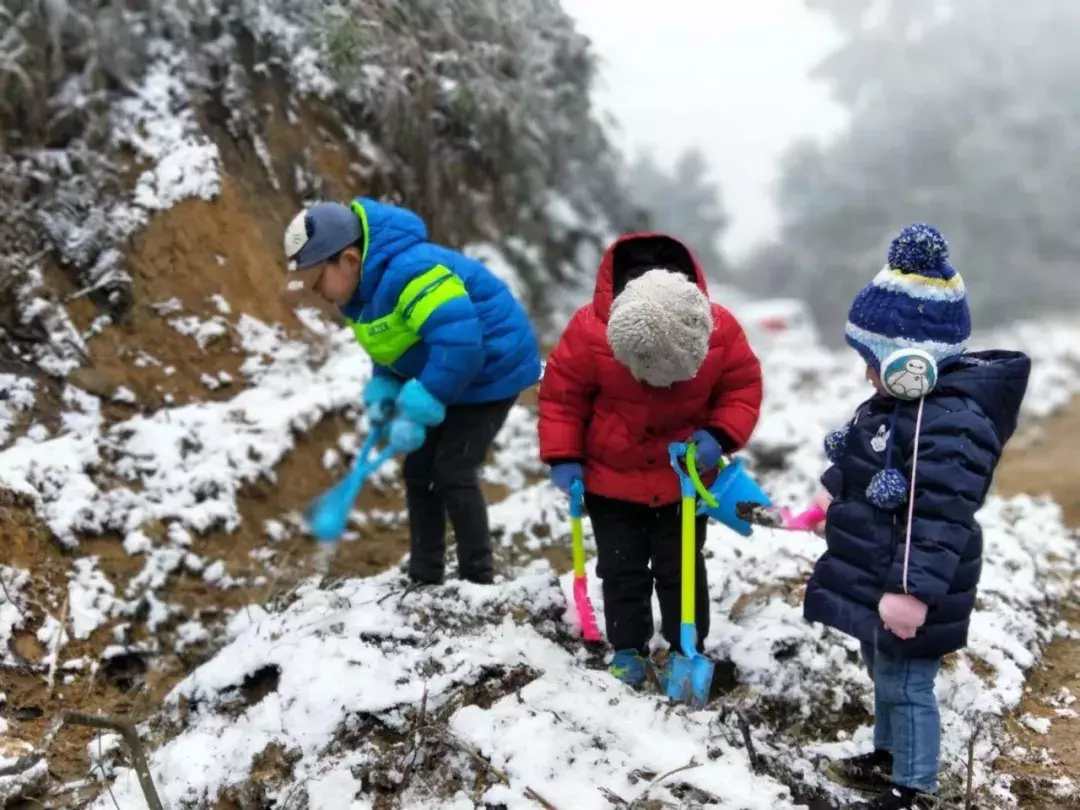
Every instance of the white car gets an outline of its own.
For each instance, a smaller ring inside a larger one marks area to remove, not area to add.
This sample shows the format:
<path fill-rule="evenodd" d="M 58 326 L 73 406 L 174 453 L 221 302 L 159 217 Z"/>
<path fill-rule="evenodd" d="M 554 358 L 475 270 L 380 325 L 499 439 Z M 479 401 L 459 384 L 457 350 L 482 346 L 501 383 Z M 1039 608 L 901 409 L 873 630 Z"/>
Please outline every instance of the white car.
<path fill-rule="evenodd" d="M 778 345 L 791 345 L 801 343 L 817 344 L 819 336 L 808 307 L 800 299 L 784 298 L 754 300 L 736 287 L 709 282 L 709 297 L 732 312 L 742 325 L 755 351 L 764 351 Z"/>
<path fill-rule="evenodd" d="M 778 345 L 816 345 L 819 340 L 819 335 L 808 308 L 802 300 L 781 298 L 752 301 L 731 308 L 744 328 L 755 351 L 767 350 Z"/>

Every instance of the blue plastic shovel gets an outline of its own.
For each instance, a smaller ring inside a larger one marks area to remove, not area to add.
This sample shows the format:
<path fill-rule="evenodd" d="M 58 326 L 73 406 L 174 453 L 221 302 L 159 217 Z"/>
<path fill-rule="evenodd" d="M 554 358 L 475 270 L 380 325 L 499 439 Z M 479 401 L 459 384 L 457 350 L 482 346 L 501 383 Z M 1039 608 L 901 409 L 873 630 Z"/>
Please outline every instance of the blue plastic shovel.
<path fill-rule="evenodd" d="M 669 446 L 670 461 L 680 480 L 682 501 L 681 506 L 682 533 L 681 566 L 681 612 L 680 643 L 682 654 L 672 651 L 670 655 L 671 666 L 666 687 L 667 696 L 699 710 L 707 705 L 714 674 L 715 664 L 697 651 L 698 637 L 696 627 L 696 488 L 688 470 L 695 471 L 695 444 L 674 443 Z M 679 463 L 685 458 L 686 469 Z"/>
<path fill-rule="evenodd" d="M 376 446 L 383 437 L 384 429 L 372 429 L 358 455 L 350 472 L 337 484 L 312 501 L 304 511 L 305 520 L 310 531 L 317 541 L 324 543 L 333 543 L 338 541 L 344 533 L 355 501 L 370 475 L 393 455 L 393 448 L 389 445 L 372 458 Z"/>

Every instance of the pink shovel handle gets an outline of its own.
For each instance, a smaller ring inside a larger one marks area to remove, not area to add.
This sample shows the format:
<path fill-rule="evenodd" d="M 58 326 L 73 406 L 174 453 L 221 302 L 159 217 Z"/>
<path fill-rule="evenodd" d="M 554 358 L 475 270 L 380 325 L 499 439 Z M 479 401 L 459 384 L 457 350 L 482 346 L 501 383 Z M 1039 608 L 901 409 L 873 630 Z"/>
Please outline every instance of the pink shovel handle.
<path fill-rule="evenodd" d="M 797 515 L 793 515 L 787 510 L 783 510 L 783 515 L 787 529 L 795 531 L 812 531 L 816 525 L 826 518 L 826 513 L 820 504 L 815 504 L 803 512 Z"/>

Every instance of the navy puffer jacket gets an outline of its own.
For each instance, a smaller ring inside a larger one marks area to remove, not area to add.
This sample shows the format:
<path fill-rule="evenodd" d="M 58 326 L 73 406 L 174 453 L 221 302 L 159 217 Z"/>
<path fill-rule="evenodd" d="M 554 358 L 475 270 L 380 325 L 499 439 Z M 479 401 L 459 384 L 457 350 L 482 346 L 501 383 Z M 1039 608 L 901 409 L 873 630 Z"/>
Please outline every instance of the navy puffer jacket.
<path fill-rule="evenodd" d="M 907 592 L 930 606 L 925 624 L 914 638 L 904 641 L 884 629 L 876 608 L 884 592 L 904 593 L 905 533 L 909 508 L 906 502 L 891 513 L 870 504 L 865 493 L 872 477 L 886 466 L 885 439 L 896 407 L 895 464 L 910 481 L 918 403 L 876 396 L 858 408 L 839 456 L 821 480 L 834 499 L 827 512 L 827 551 L 818 561 L 805 595 L 804 616 L 808 621 L 824 623 L 866 642 L 876 641 L 885 654 L 903 657 L 939 657 L 964 647 L 981 571 L 983 536 L 975 515 L 982 506 L 1004 446 L 1015 430 L 1030 372 L 1030 358 L 1019 352 L 995 351 L 969 354 L 942 372 L 935 389 L 926 397 L 919 440 L 910 554 L 907 569 Z"/>

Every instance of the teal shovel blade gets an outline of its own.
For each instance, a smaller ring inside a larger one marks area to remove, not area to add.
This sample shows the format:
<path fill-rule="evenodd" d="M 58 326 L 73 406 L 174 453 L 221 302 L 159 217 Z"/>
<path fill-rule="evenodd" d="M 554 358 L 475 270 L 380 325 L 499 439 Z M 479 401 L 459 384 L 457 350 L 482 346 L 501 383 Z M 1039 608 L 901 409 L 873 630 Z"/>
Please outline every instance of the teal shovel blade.
<path fill-rule="evenodd" d="M 669 698 L 682 702 L 696 709 L 703 709 L 707 705 L 714 675 L 715 664 L 697 651 L 697 637 L 695 625 L 683 623 L 680 628 L 681 654 L 673 651 L 670 655 L 671 664 L 666 692 Z"/>
<path fill-rule="evenodd" d="M 373 430 L 348 474 L 337 484 L 312 501 L 304 511 L 304 518 L 311 535 L 320 543 L 336 543 L 344 534 L 355 501 L 370 475 L 393 455 L 393 448 L 388 446 L 375 457 L 371 458 L 375 445 L 382 434 Z"/>

